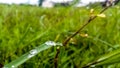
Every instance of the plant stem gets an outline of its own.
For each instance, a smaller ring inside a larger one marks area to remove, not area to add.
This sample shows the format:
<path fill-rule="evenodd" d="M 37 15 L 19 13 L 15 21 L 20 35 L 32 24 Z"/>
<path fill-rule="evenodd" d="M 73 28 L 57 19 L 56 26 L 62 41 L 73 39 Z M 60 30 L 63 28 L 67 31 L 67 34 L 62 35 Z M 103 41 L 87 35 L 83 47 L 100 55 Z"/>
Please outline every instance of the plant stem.
<path fill-rule="evenodd" d="M 67 44 L 70 40 L 72 38 L 78 34 L 79 32 L 80 34 L 80 31 L 84 28 L 90 23 L 92 22 L 90 21 L 92 21 L 96 18 L 98 17 L 96 16 L 90 16 L 89 18 L 83 26 L 79 28 L 76 32 L 67 38 L 63 41 L 63 46 L 66 46 Z M 57 52 L 54 59 L 54 67 L 57 68 L 58 68 L 58 57 L 60 52 L 60 48 L 56 50 L 58 51 Z M 104 8 L 98 13 L 100 14 L 107 10 L 109 7 L 112 7 L 110 6 Z"/>

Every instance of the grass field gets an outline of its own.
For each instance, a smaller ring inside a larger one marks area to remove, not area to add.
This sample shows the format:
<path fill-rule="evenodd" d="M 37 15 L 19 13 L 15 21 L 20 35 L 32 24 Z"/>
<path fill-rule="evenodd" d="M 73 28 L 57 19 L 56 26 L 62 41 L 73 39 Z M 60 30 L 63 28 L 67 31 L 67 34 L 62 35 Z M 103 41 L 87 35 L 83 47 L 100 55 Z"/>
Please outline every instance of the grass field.
<path fill-rule="evenodd" d="M 30 6 L 20 6 L 14 5 L 10 6 L 6 5 L 0 5 L 0 63 L 4 65 L 7 64 L 12 61 L 39 45 L 49 40 L 57 42 L 63 42 L 66 38 L 72 34 L 88 20 L 90 13 L 89 14 L 90 9 L 84 8 L 62 7 L 47 9 L 38 7 Z M 65 50 L 62 46 L 59 56 L 59 68 L 80 68 L 89 63 L 94 61 L 99 58 L 99 57 L 112 51 L 120 48 L 120 17 L 120 8 L 116 7 L 112 7 L 103 13 L 107 16 L 104 18 L 99 17 L 94 20 L 81 31 L 81 33 L 80 33 L 70 40 L 69 44 L 68 44 L 66 49 Z M 18 67 L 20 68 L 53 68 L 54 66 L 54 59 L 56 52 L 56 47 L 52 47 L 40 53 L 34 57 L 23 64 Z M 118 63 L 107 65 L 102 65 L 96 68 L 119 68 L 120 66 L 119 61 Z M 94 8 L 95 10 L 96 15 L 102 8 Z M 87 37 L 83 35 L 88 35 Z"/>

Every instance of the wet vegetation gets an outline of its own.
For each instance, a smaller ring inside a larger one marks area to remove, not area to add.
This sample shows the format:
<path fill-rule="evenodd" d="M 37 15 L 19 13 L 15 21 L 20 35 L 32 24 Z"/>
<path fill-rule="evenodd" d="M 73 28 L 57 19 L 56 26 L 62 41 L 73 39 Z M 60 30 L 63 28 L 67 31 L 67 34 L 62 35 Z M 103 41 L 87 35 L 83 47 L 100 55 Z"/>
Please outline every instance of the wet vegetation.
<path fill-rule="evenodd" d="M 90 10 L 94 8 L 94 14 L 96 14 L 103 8 L 99 7 L 93 7 L 95 8 L 87 7 L 76 8 L 74 7 L 62 7 L 50 8 L 50 9 L 32 6 L 26 6 L 10 5 L 12 6 L 6 5 L 0 5 L 0 63 L 4 65 L 18 58 L 22 55 L 33 49 L 41 44 L 45 43 L 45 42 L 50 40 L 56 42 L 63 42 L 66 38 L 72 34 L 87 21 L 90 15 Z M 59 68 L 80 68 L 86 65 L 87 64 L 95 61 L 101 57 L 105 58 L 102 56 L 107 54 L 108 59 L 106 59 L 107 61 L 100 64 L 99 63 L 97 68 L 119 68 L 120 66 L 119 60 L 120 56 L 119 57 L 120 41 L 120 13 L 120 8 L 119 6 L 115 6 L 110 8 L 106 11 L 104 13 L 106 17 L 102 18 L 103 17 L 99 17 L 94 20 L 88 25 L 77 35 L 73 38 L 72 37 L 66 48 L 62 47 L 61 46 L 61 51 L 59 55 L 58 64 L 59 62 Z M 20 68 L 53 68 L 54 66 L 54 59 L 56 52 L 56 47 L 52 47 L 48 49 L 44 51 L 43 51 L 23 64 L 18 67 Z M 111 57 L 108 56 L 111 56 L 111 53 L 118 54 Z M 110 62 L 113 61 L 113 63 Z M 109 60 L 112 59 L 114 60 Z"/>

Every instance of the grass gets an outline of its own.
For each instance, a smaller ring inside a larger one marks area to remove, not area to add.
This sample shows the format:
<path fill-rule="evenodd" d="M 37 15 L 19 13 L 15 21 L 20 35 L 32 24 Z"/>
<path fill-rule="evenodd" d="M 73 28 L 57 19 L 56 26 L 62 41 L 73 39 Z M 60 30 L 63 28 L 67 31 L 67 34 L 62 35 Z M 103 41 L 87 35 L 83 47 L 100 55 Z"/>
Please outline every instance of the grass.
<path fill-rule="evenodd" d="M 65 38 L 74 33 L 77 29 L 83 25 L 88 18 L 90 9 L 82 8 L 72 8 L 66 7 L 68 8 L 61 7 L 49 9 L 41 8 L 42 7 L 26 6 L 22 6 L 14 5 L 10 6 L 6 5 L 0 5 L 0 11 L 1 9 L 0 16 L 0 63 L 4 64 L 4 65 L 18 58 L 22 55 L 33 49 L 37 46 L 49 40 L 55 41 L 58 42 L 63 42 Z M 82 30 L 82 32 L 78 34 L 78 35 L 71 39 L 66 49 L 62 48 L 61 47 L 61 51 L 59 55 L 59 68 L 72 68 L 77 67 L 79 68 L 97 59 L 101 56 L 108 53 L 120 48 L 120 31 L 119 33 L 120 27 L 120 18 L 119 20 L 120 14 L 120 8 L 116 8 L 116 6 L 109 9 L 105 12 L 106 18 L 97 18 L 90 24 Z M 53 68 L 54 66 L 54 57 L 56 53 L 56 47 L 53 47 L 40 53 L 36 56 L 19 66 L 19 68 Z M 108 67 L 113 68 L 117 67 L 118 68 L 120 67 L 119 62 L 114 64 L 108 65 L 104 65 L 97 67 L 110 68 Z M 95 13 L 98 13 L 101 9 L 102 8 L 95 8 Z M 88 33 L 88 37 L 81 36 L 81 34 L 83 35 Z"/>

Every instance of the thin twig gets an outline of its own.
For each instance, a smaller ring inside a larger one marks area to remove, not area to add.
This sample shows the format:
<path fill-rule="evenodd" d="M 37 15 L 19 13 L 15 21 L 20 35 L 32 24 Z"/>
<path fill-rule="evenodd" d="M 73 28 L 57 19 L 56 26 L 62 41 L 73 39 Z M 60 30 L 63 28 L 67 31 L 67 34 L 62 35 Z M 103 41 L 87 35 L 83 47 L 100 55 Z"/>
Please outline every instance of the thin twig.
<path fill-rule="evenodd" d="M 58 68 L 58 56 L 60 52 L 60 48 L 57 48 L 57 52 L 54 59 L 54 67 L 57 68 Z"/>
<path fill-rule="evenodd" d="M 66 46 L 67 44 L 70 40 L 72 38 L 77 35 L 80 31 L 90 23 L 92 22 L 90 21 L 92 21 L 96 18 L 98 17 L 96 16 L 90 16 L 89 18 L 83 26 L 79 28 L 76 32 L 67 38 L 63 41 L 63 46 Z M 56 50 L 58 51 L 57 52 L 55 56 L 54 63 L 55 68 L 59 67 L 58 66 L 58 56 L 60 52 L 60 48 Z M 107 7 L 106 7 L 102 10 L 98 13 L 100 14 L 107 10 L 111 5 Z M 85 68 L 87 66 L 83 67 Z M 89 66 L 89 65 L 88 64 L 88 66 Z"/>
<path fill-rule="evenodd" d="M 70 39 L 77 35 L 82 29 L 90 23 L 92 22 L 90 21 L 93 21 L 96 17 L 97 19 L 97 16 L 93 16 L 92 18 L 90 15 L 90 17 L 86 23 L 81 27 L 73 34 L 66 39 L 63 43 L 64 46 L 66 46 Z M 104 11 L 108 9 L 108 7 L 107 7 L 103 9 L 99 14 L 103 13 Z"/>

